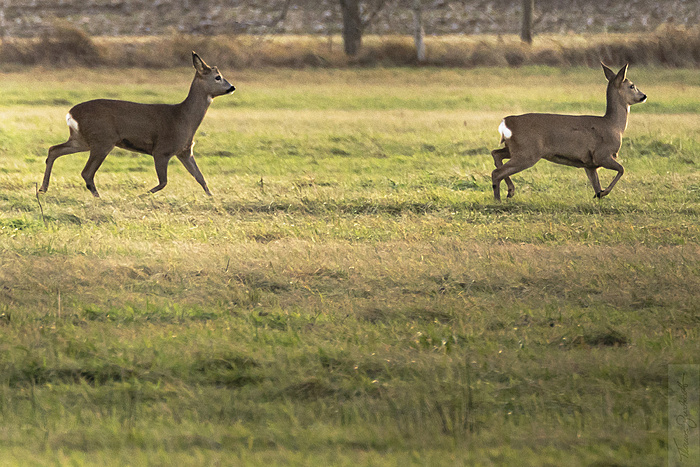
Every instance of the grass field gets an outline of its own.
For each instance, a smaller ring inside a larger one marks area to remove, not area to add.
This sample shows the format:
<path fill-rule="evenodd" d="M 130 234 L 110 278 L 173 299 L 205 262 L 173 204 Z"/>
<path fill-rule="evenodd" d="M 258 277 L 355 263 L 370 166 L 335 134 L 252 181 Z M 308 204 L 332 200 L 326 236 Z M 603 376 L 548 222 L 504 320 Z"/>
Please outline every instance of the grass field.
<path fill-rule="evenodd" d="M 213 465 L 661 465 L 667 459 L 667 376 L 670 363 L 698 363 L 700 266 L 700 71 L 630 68 L 629 77 L 650 97 L 647 104 L 634 106 L 620 156 L 627 171 L 609 197 L 595 201 L 584 171 L 542 162 L 515 177 L 516 197 L 499 205 L 492 202 L 490 150 L 498 146 L 497 126 L 504 115 L 529 111 L 603 114 L 605 85 L 602 69 L 525 68 L 457 70 L 418 69 L 221 71 L 239 90 L 214 102 L 197 136 L 196 159 L 215 197 L 209 198 L 176 160 L 170 164 L 169 186 L 153 196 L 145 192 L 157 183 L 152 158 L 115 149 L 95 176 L 102 199 L 93 199 L 80 177 L 86 153 L 58 159 L 49 191 L 37 201 L 34 184 L 41 181 L 47 148 L 66 139 L 65 113 L 75 103 L 99 96 L 151 102 L 177 102 L 185 96 L 193 70 L 48 70 L 30 68 L 2 74 L 0 142 L 0 453 L 5 464 Z M 604 186 L 614 174 L 601 169 Z"/>

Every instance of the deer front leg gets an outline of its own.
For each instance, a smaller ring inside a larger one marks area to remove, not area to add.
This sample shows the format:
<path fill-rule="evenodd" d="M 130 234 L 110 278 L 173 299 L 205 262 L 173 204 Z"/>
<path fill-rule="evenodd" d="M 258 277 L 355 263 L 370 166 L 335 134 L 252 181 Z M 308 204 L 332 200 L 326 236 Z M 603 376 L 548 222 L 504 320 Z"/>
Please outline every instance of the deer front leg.
<path fill-rule="evenodd" d="M 586 173 L 593 188 L 595 193 L 594 198 L 600 198 L 601 188 L 597 172 L 597 168 L 585 168 Z"/>
<path fill-rule="evenodd" d="M 188 150 L 183 151 L 177 155 L 178 158 L 184 166 L 188 171 L 202 187 L 207 195 L 212 196 L 211 192 L 210 192 L 202 174 L 197 165 L 192 153 L 192 149 L 194 145 L 193 142 Z"/>
<path fill-rule="evenodd" d="M 617 171 L 617 174 L 612 181 L 605 190 L 599 192 L 595 197 L 601 198 L 608 195 L 611 191 L 617 182 L 622 176 L 624 173 L 624 167 L 616 161 L 611 156 L 602 162 L 601 167 Z"/>

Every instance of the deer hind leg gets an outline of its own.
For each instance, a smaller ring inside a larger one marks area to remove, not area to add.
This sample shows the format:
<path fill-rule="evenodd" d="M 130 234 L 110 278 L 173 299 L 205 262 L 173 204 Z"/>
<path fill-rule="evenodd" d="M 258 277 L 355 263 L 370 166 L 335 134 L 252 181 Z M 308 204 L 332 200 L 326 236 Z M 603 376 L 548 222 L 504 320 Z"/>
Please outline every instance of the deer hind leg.
<path fill-rule="evenodd" d="M 202 174 L 197 165 L 192 153 L 192 149 L 194 145 L 193 142 L 190 148 L 178 154 L 177 153 L 177 157 L 188 171 L 202 187 L 207 195 L 212 196 L 211 192 L 210 192 Z"/>
<path fill-rule="evenodd" d="M 163 189 L 167 184 L 167 167 L 172 155 L 160 153 L 154 154 L 154 159 L 156 172 L 159 182 L 156 186 L 149 190 L 150 193 L 154 193 L 159 191 Z"/>
<path fill-rule="evenodd" d="M 114 144 L 108 144 L 94 145 L 90 149 L 90 155 L 86 164 L 81 174 L 86 183 L 86 187 L 90 190 L 94 197 L 99 198 L 99 194 L 95 187 L 94 180 L 95 173 L 99 168 L 108 154 L 114 148 Z"/>
<path fill-rule="evenodd" d="M 611 157 L 609 157 L 602 162 L 601 167 L 617 171 L 616 175 L 607 188 L 597 193 L 596 196 L 597 198 L 601 198 L 608 195 L 611 191 L 615 185 L 624 173 L 624 167 L 616 161 Z"/>
<path fill-rule="evenodd" d="M 510 159 L 511 155 L 507 145 L 506 147 L 492 151 L 492 155 L 496 167 L 499 168 L 503 166 L 503 159 Z M 515 192 L 515 188 L 513 183 L 509 176 L 504 178 L 508 188 L 507 198 L 513 197 Z M 500 186 L 499 189 L 500 192 Z"/>
<path fill-rule="evenodd" d="M 54 163 L 57 158 L 66 155 L 89 150 L 89 146 L 77 139 L 74 139 L 72 134 L 70 139 L 64 143 L 50 147 L 48 153 L 43 181 L 41 186 L 38 191 L 41 193 L 45 193 L 48 189 L 49 182 L 52 169 Z"/>
<path fill-rule="evenodd" d="M 539 159 L 538 157 L 526 157 L 523 153 L 519 153 L 515 156 L 511 155 L 511 159 L 500 167 L 496 168 L 492 173 L 492 181 L 495 201 L 500 202 L 500 184 L 501 180 L 507 179 L 511 176 L 528 168 L 533 166 Z"/>

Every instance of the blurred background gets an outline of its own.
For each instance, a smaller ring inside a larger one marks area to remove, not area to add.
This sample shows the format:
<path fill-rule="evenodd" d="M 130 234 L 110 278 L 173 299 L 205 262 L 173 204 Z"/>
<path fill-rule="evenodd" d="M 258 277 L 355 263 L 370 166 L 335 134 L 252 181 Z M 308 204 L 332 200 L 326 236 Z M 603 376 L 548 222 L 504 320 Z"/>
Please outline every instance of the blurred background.
<path fill-rule="evenodd" d="M 216 58 L 219 64 L 241 67 L 284 66 L 428 65 L 457 67 L 542 65 L 557 66 L 597 66 L 599 60 L 676 67 L 696 67 L 700 61 L 700 2 L 693 0 L 647 1 L 577 0 L 571 1 L 547 0 L 185 0 L 1 0 L 0 5 L 1 62 L 55 66 L 89 65 L 166 67 L 186 65 L 193 46 Z"/>

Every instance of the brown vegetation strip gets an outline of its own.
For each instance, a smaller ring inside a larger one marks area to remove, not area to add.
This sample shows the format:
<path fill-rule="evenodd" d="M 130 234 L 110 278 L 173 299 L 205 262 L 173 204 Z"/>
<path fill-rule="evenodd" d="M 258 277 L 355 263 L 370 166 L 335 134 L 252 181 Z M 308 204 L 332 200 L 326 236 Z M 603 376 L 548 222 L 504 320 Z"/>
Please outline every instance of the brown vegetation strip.
<path fill-rule="evenodd" d="M 66 25 L 56 27 L 36 39 L 5 39 L 0 46 L 0 62 L 25 65 L 62 66 L 154 67 L 163 68 L 189 65 L 191 51 L 195 50 L 219 66 L 239 69 L 262 67 L 288 67 L 417 66 L 412 38 L 408 36 L 366 36 L 362 50 L 357 57 L 349 58 L 342 52 L 342 43 L 338 37 L 303 36 L 261 36 L 241 35 L 219 36 L 195 36 L 179 35 L 142 37 L 94 38 L 75 28 Z M 666 26 L 650 34 L 606 34 L 587 36 L 538 36 L 533 46 L 524 45 L 514 36 L 438 36 L 426 38 L 427 58 L 425 65 L 441 67 L 520 66 L 535 65 L 558 66 L 598 66 L 599 62 L 675 67 L 697 67 L 700 63 L 700 30 Z"/>

